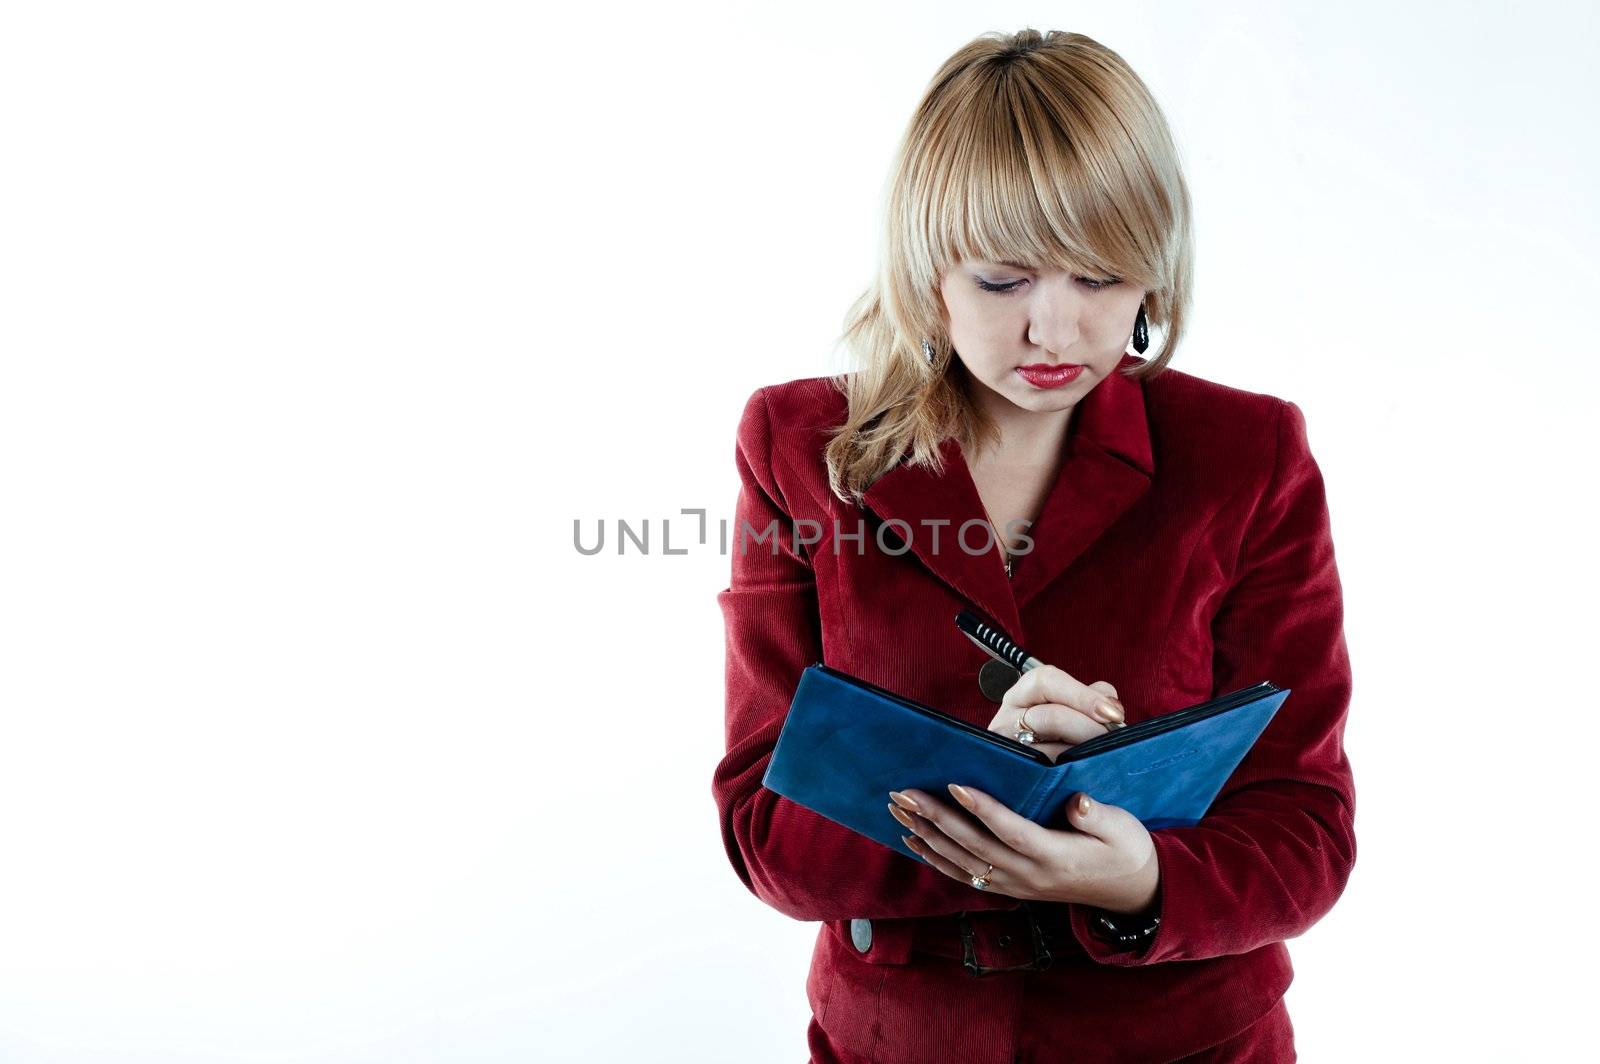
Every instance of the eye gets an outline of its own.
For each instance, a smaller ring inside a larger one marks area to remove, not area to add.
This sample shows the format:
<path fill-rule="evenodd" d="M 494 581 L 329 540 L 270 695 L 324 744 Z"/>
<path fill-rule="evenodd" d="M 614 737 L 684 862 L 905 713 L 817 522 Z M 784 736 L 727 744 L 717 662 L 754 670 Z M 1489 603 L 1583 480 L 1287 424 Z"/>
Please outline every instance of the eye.
<path fill-rule="evenodd" d="M 1110 287 L 1121 282 L 1119 278 L 1097 279 L 1082 277 L 1076 277 L 1077 281 L 1092 290 L 1098 290 L 1104 288 Z"/>
<path fill-rule="evenodd" d="M 1000 283 L 992 283 L 979 278 L 974 278 L 978 287 L 984 291 L 1005 294 L 1013 292 L 1027 282 L 1023 280 Z"/>
<path fill-rule="evenodd" d="M 989 282 L 980 277 L 973 277 L 977 285 L 983 291 L 1001 294 L 1009 294 L 1018 290 L 1027 283 L 1026 279 L 1007 282 Z M 1120 283 L 1120 278 L 1099 279 L 1080 276 L 1074 276 L 1075 281 L 1092 291 L 1097 291 Z"/>

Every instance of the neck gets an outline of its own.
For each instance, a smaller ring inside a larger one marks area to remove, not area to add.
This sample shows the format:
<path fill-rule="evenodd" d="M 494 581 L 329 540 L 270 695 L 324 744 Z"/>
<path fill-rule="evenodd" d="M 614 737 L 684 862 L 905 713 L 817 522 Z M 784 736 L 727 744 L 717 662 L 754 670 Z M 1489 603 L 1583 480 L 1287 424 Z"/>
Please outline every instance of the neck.
<path fill-rule="evenodd" d="M 982 385 L 977 385 L 975 399 L 999 431 L 999 443 L 986 448 L 978 458 L 991 460 L 997 458 L 1004 464 L 1028 466 L 1047 464 L 1053 465 L 1062 453 L 1076 407 L 1070 407 L 1062 411 L 1035 412 L 1022 409 Z"/>

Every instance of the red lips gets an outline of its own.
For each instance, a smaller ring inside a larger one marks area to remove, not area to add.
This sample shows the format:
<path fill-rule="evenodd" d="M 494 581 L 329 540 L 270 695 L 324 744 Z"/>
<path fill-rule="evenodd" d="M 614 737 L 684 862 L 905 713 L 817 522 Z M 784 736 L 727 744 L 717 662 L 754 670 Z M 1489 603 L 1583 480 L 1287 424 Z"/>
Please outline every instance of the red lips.
<path fill-rule="evenodd" d="M 1086 368 L 1083 364 L 1065 364 L 1055 365 L 1043 363 L 1017 367 L 1016 372 L 1032 386 L 1043 389 L 1052 389 L 1062 387 L 1076 379 Z"/>

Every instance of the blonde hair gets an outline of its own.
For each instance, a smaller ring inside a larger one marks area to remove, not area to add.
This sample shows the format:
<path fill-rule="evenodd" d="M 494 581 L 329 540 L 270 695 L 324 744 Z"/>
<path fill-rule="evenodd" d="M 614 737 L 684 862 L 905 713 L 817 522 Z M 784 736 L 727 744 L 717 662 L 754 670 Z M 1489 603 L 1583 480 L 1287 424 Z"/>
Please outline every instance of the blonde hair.
<path fill-rule="evenodd" d="M 1146 322 L 1163 333 L 1159 353 L 1131 370 L 1129 377 L 1153 377 L 1169 363 L 1181 337 L 1191 291 L 1192 243 L 1189 195 L 1166 119 L 1144 83 L 1118 54 L 1083 34 L 1026 29 L 1014 34 L 984 33 L 950 56 L 931 81 L 903 136 L 889 186 L 877 278 L 849 310 L 841 337 L 858 368 L 832 381 L 847 396 L 848 413 L 825 449 L 831 489 L 841 500 L 859 502 L 867 486 L 910 451 L 909 462 L 940 470 L 939 444 L 953 435 L 968 447 L 995 437 L 995 429 L 968 398 L 945 332 L 938 289 L 942 271 L 965 259 L 1027 262 L 1094 276 L 1114 276 L 1146 290 Z M 924 337 L 935 347 L 931 366 L 922 348 Z"/>

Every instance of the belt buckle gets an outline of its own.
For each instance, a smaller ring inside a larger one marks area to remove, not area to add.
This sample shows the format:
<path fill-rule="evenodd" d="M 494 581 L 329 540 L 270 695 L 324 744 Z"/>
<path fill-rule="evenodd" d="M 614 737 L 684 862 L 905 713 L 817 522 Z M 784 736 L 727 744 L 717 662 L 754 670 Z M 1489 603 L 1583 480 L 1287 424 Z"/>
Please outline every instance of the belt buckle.
<path fill-rule="evenodd" d="M 1025 901 L 1022 908 L 1027 918 L 1034 945 L 1035 956 L 1032 961 L 1016 965 L 992 967 L 977 963 L 975 948 L 975 932 L 967 918 L 967 911 L 961 911 L 958 916 L 959 929 L 963 944 L 963 965 L 968 972 L 975 977 L 1007 972 L 1029 970 L 1044 970 L 1051 966 L 1053 958 L 1047 947 L 1039 921 Z"/>

